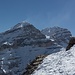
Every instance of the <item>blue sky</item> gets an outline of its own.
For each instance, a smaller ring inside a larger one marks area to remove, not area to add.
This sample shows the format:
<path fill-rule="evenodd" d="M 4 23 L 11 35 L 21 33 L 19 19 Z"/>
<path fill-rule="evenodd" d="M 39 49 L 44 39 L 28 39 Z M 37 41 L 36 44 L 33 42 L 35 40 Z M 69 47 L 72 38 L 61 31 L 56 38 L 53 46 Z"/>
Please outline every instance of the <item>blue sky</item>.
<path fill-rule="evenodd" d="M 39 29 L 42 29 L 47 27 L 58 26 L 65 28 L 67 28 L 72 32 L 73 36 L 75 36 L 75 32 L 74 34 L 75 28 L 75 0 L 0 0 L 0 32 L 2 32 L 12 27 L 19 22 L 24 21 L 24 20 L 29 22 L 33 24 L 33 25 Z"/>

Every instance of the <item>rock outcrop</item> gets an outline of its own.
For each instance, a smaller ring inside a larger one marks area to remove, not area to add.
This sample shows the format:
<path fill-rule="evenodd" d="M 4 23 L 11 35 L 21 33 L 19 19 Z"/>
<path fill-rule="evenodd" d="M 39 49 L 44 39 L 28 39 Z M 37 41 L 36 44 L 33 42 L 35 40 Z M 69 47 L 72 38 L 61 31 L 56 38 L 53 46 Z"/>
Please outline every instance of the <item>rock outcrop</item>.
<path fill-rule="evenodd" d="M 71 37 L 71 38 L 68 45 L 66 49 L 66 51 L 70 49 L 75 43 L 75 37 Z"/>

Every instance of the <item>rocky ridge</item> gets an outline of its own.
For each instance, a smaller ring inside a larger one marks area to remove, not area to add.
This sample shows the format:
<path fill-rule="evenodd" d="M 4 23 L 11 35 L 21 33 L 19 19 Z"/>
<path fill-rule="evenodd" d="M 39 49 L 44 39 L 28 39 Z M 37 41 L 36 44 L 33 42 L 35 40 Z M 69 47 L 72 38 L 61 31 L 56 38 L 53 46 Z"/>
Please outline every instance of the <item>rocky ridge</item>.
<path fill-rule="evenodd" d="M 68 29 L 59 27 L 49 27 L 51 28 L 46 28 L 41 31 L 46 37 L 46 38 L 51 39 L 52 39 L 57 43 L 60 45 L 64 46 L 65 48 L 69 42 L 70 39 L 72 35 L 70 31 Z"/>

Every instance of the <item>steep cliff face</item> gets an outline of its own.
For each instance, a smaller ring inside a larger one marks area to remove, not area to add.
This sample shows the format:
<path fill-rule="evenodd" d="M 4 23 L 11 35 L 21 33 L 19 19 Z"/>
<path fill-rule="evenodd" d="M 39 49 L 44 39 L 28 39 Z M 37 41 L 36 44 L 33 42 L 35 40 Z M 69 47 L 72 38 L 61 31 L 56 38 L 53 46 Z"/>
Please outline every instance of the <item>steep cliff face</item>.
<path fill-rule="evenodd" d="M 51 39 L 52 39 L 57 43 L 65 47 L 65 45 L 66 47 L 69 41 L 71 36 L 72 36 L 71 32 L 67 29 L 58 27 L 53 27 L 51 28 L 46 28 L 41 31 L 46 37 L 46 38 Z"/>

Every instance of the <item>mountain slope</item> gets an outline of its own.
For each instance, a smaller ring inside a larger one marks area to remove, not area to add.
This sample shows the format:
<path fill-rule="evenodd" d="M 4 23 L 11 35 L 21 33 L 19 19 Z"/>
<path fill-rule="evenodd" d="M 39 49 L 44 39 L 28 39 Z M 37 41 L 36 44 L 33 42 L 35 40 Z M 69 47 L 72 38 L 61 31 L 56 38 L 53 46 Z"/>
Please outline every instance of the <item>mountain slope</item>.
<path fill-rule="evenodd" d="M 22 22 L 17 24 L 9 30 L 6 31 L 2 33 L 0 33 L 0 75 L 23 75 L 21 74 L 25 73 L 27 65 L 28 64 L 34 60 L 37 56 L 43 55 L 47 55 L 58 52 L 62 50 L 63 46 L 58 43 L 58 41 L 56 41 L 56 40 L 52 38 L 48 39 L 46 37 L 42 32 L 41 34 L 41 31 L 36 28 L 31 24 L 27 22 Z M 64 35 L 65 33 L 62 34 Z M 49 38 L 48 35 L 47 37 Z M 65 36 L 61 36 L 63 37 Z M 67 40 L 66 38 L 65 40 Z M 70 35 L 69 36 L 70 38 Z"/>
<path fill-rule="evenodd" d="M 54 45 L 50 47 L 39 47 L 27 46 L 15 48 L 11 48 L 5 49 L 1 51 L 0 52 L 0 67 L 1 65 L 0 69 L 1 73 L 0 71 L 0 75 L 6 75 L 4 74 L 9 75 L 20 75 L 24 72 L 27 65 L 29 63 L 38 56 L 40 55 L 44 55 L 42 54 L 46 55 L 60 51 L 62 47 L 58 45 L 59 46 L 56 45 Z"/>
<path fill-rule="evenodd" d="M 10 43 L 14 43 L 16 40 L 21 39 L 18 41 L 22 41 L 26 40 L 24 41 L 28 40 L 29 41 L 39 39 L 45 39 L 45 36 L 36 28 L 31 24 L 26 22 L 22 22 L 24 23 L 19 23 L 9 30 L 0 34 L 0 43 L 9 42 Z"/>
<path fill-rule="evenodd" d="M 15 26 L 9 30 L 4 32 L 0 34 L 0 49 L 3 49 L 11 47 L 25 46 L 30 45 L 30 46 L 33 45 L 31 46 L 36 45 L 34 46 L 39 45 L 40 45 L 46 42 L 52 42 L 50 40 L 46 40 L 46 39 L 45 35 L 40 32 L 40 30 L 39 30 L 32 25 L 32 24 L 26 22 L 22 22 L 17 24 Z"/>
<path fill-rule="evenodd" d="M 57 43 L 65 47 L 66 47 L 69 41 L 71 36 L 72 36 L 71 32 L 67 29 L 59 27 L 49 27 L 51 28 L 46 28 L 41 31 L 46 37 L 48 39 L 52 39 Z"/>
<path fill-rule="evenodd" d="M 59 52 L 49 55 L 44 59 L 42 64 L 38 66 L 37 70 L 31 75 L 75 75 L 75 44 L 71 49 L 67 51 L 63 50 Z"/>

